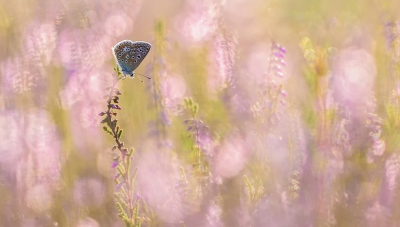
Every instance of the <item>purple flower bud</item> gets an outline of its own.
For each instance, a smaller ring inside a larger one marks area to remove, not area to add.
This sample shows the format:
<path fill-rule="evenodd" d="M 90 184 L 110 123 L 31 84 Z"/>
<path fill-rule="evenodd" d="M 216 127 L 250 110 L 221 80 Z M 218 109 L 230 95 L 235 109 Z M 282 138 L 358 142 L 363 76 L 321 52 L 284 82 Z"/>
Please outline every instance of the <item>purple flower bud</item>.
<path fill-rule="evenodd" d="M 277 52 L 273 54 L 278 58 L 283 58 L 284 56 L 281 52 Z"/>
<path fill-rule="evenodd" d="M 278 45 L 278 47 L 281 53 L 286 53 L 286 49 L 282 46 Z"/>
<path fill-rule="evenodd" d="M 166 111 L 162 111 L 161 116 L 161 118 L 164 124 L 168 126 L 170 126 L 172 123 L 170 118 L 169 117 L 167 112 Z"/>
<path fill-rule="evenodd" d="M 276 72 L 276 76 L 282 78 L 284 77 L 282 72 Z"/>
<path fill-rule="evenodd" d="M 114 179 L 116 179 L 120 177 L 120 174 L 118 172 L 114 177 Z"/>
<path fill-rule="evenodd" d="M 282 72 L 282 70 L 281 66 L 277 65 L 274 67 L 277 72 Z"/>
<path fill-rule="evenodd" d="M 116 188 L 118 191 L 122 186 L 124 182 L 120 183 L 116 186 Z"/>
<path fill-rule="evenodd" d="M 137 192 L 135 195 L 135 196 L 137 200 L 141 199 L 141 195 Z"/>
<path fill-rule="evenodd" d="M 287 92 L 285 90 L 281 90 L 280 93 L 283 95 L 281 96 L 287 97 Z"/>
<path fill-rule="evenodd" d="M 112 168 L 116 168 L 114 167 L 118 166 L 119 162 L 118 160 L 115 160 L 112 165 Z"/>

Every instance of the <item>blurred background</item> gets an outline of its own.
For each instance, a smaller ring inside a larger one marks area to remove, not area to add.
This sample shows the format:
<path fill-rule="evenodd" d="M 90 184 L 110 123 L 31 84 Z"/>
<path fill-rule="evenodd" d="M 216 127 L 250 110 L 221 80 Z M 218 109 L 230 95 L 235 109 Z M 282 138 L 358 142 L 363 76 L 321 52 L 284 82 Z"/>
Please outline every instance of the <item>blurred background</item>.
<path fill-rule="evenodd" d="M 112 151 L 115 141 L 102 130 L 100 112 L 107 110 L 107 87 L 113 84 L 115 61 L 111 49 L 120 40 L 145 41 L 152 44 L 151 51 L 135 71 L 152 78 L 141 83 L 138 79 L 121 80 L 117 85 L 122 93 L 117 119 L 124 132 L 121 139 L 127 148 L 135 148 L 132 169 L 138 167 L 133 200 L 140 205 L 139 215 L 142 226 L 261 226 L 316 226 L 400 226 L 400 212 L 398 179 L 400 167 L 400 2 L 396 0 L 363 1 L 277 0 L 181 0 L 159 1 L 130 0 L 78 1 L 52 0 L 12 1 L 0 0 L 0 226 L 69 226 L 73 227 L 126 226 L 118 216 L 114 193 L 121 190 L 115 182 L 113 159 L 119 151 Z"/>

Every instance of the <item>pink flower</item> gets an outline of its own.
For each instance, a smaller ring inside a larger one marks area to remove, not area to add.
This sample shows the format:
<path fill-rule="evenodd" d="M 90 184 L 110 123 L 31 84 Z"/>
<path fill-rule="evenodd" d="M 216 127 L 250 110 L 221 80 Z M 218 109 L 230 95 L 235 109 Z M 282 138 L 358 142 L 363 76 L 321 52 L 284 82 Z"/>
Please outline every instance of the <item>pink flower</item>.
<path fill-rule="evenodd" d="M 142 157 L 136 157 L 141 160 L 138 163 L 140 171 L 138 172 L 137 179 L 135 183 L 138 187 L 138 189 L 141 193 L 142 197 L 148 204 L 152 211 L 156 213 L 158 217 L 168 223 L 174 223 L 181 220 L 186 212 L 183 202 L 183 198 L 179 191 L 175 186 L 177 181 L 181 179 L 181 175 L 178 167 L 180 166 L 177 160 L 172 159 L 165 150 L 161 151 L 160 149 L 156 148 L 154 143 L 148 142 L 145 148 L 147 150 L 144 152 Z"/>
<path fill-rule="evenodd" d="M 51 197 L 47 192 L 58 189 L 60 183 L 62 158 L 60 140 L 57 130 L 46 111 L 42 110 L 33 110 L 22 113 L 15 111 L 9 111 L 1 113 L 0 122 L 0 136 L 8 140 L 0 143 L 0 167 L 2 171 L 7 172 L 15 179 L 16 185 L 15 187 L 17 191 L 22 192 L 37 186 L 37 191 L 31 192 L 34 194 L 27 194 L 26 198 L 28 202 L 40 195 L 41 191 L 45 190 L 47 195 Z M 51 199 L 46 197 L 45 200 L 51 203 Z"/>
<path fill-rule="evenodd" d="M 210 227 L 220 227 L 224 226 L 221 220 L 221 218 L 223 211 L 219 205 L 218 206 L 217 201 L 211 201 L 211 202 L 206 212 L 206 218 L 207 222 L 205 226 Z"/>
<path fill-rule="evenodd" d="M 388 219 L 391 213 L 391 212 L 387 207 L 383 206 L 377 202 L 374 203 L 374 204 L 369 207 L 365 213 L 365 216 L 368 221 L 368 225 L 366 226 L 379 226 L 386 222 Z"/>
<path fill-rule="evenodd" d="M 335 98 L 340 104 L 348 106 L 352 108 L 361 104 L 364 105 L 370 100 L 374 90 L 374 86 L 377 72 L 375 61 L 372 55 L 365 50 L 355 47 L 350 47 L 342 51 L 341 51 L 334 61 L 333 76 L 333 87 Z"/>
<path fill-rule="evenodd" d="M 96 178 L 83 178 L 77 180 L 74 185 L 73 192 L 73 196 L 76 203 L 81 206 L 91 206 L 98 207 L 102 205 L 104 201 L 107 194 L 106 187 L 104 183 L 100 180 Z"/>
<path fill-rule="evenodd" d="M 207 129 L 204 129 L 200 128 L 199 132 L 196 136 L 196 142 L 207 155 L 211 156 L 215 155 L 215 151 L 216 143 L 213 139 L 211 135 L 209 133 Z"/>
<path fill-rule="evenodd" d="M 386 178 L 386 182 L 387 186 L 391 192 L 396 188 L 397 184 L 397 180 L 400 170 L 400 156 L 396 154 L 392 154 L 388 159 L 385 164 Z"/>
<path fill-rule="evenodd" d="M 119 37 L 123 35 L 129 33 L 132 28 L 133 22 L 130 16 L 122 12 L 119 12 L 109 16 L 108 17 L 105 21 L 105 27 L 106 31 L 110 36 Z"/>
<path fill-rule="evenodd" d="M 227 34 L 219 33 L 214 40 L 209 61 L 210 61 L 209 74 L 212 75 L 208 80 L 209 89 L 212 93 L 223 89 L 227 87 L 232 80 L 234 63 L 235 57 L 235 48 L 236 40 L 232 37 Z"/>
<path fill-rule="evenodd" d="M 119 165 L 119 161 L 114 161 L 111 167 L 114 168 L 118 166 Z"/>
<path fill-rule="evenodd" d="M 78 222 L 76 227 L 100 227 L 100 225 L 96 220 L 89 217 L 85 217 L 87 218 L 80 219 L 79 222 Z"/>
<path fill-rule="evenodd" d="M 162 101 L 163 105 L 170 113 L 177 114 L 180 112 L 180 106 L 183 102 L 186 92 L 186 85 L 184 80 L 181 76 L 173 75 L 164 75 L 161 80 L 161 84 L 160 88 L 162 97 Z"/>
<path fill-rule="evenodd" d="M 37 184 L 32 187 L 31 187 L 26 191 L 25 198 L 25 202 L 28 207 L 33 210 L 39 213 L 42 213 L 46 211 L 50 210 L 53 204 L 53 193 L 51 189 L 49 188 L 47 184 Z"/>
<path fill-rule="evenodd" d="M 27 53 L 36 53 L 41 57 L 41 61 L 44 65 L 48 65 L 52 59 L 53 53 L 56 46 L 57 32 L 54 23 L 46 23 L 42 24 L 34 23 L 27 29 L 26 33 L 25 44 L 23 48 L 23 57 Z"/>
<path fill-rule="evenodd" d="M 57 47 L 58 53 L 54 61 L 56 65 L 60 65 L 69 70 L 91 70 L 94 68 L 102 68 L 107 57 L 110 58 L 112 57 L 110 46 L 112 45 L 111 40 L 104 35 L 100 35 L 93 32 L 85 32 L 84 30 L 74 29 L 65 29 L 60 32 L 58 45 Z"/>
<path fill-rule="evenodd" d="M 220 14 L 220 3 L 215 3 L 215 1 L 210 0 L 202 1 L 198 1 L 190 0 L 186 7 L 187 9 L 184 14 L 178 17 L 178 21 L 177 26 L 180 31 L 180 34 L 184 37 L 186 41 L 195 43 L 205 41 L 209 39 L 213 35 L 216 30 L 218 26 L 218 18 Z"/>
<path fill-rule="evenodd" d="M 9 58 L 3 62 L 1 62 L 0 67 L 0 72 L 2 79 L 2 89 L 5 94 L 9 94 L 13 92 L 22 93 L 30 90 L 33 85 L 33 81 L 31 76 L 27 75 L 23 70 L 23 63 L 22 59 L 18 58 L 13 59 Z"/>
<path fill-rule="evenodd" d="M 215 157 L 214 164 L 213 163 L 214 168 L 213 171 L 215 174 L 224 178 L 230 178 L 235 176 L 243 169 L 245 164 L 247 160 L 248 149 L 243 138 L 236 134 L 232 135 L 224 141 L 222 143 Z"/>
<path fill-rule="evenodd" d="M 112 76 L 111 72 L 107 72 L 106 70 L 84 70 L 80 71 L 76 71 L 71 74 L 68 82 L 62 91 L 60 91 L 60 97 L 63 108 L 70 111 L 71 119 L 71 125 L 73 132 L 73 137 L 74 141 L 81 151 L 88 150 L 84 148 L 85 142 L 85 138 L 91 137 L 91 139 L 97 141 L 95 138 L 101 135 L 102 132 L 99 126 L 99 122 L 102 118 L 95 117 L 99 112 L 103 111 L 105 103 L 103 97 L 106 93 L 106 87 L 111 84 Z"/>

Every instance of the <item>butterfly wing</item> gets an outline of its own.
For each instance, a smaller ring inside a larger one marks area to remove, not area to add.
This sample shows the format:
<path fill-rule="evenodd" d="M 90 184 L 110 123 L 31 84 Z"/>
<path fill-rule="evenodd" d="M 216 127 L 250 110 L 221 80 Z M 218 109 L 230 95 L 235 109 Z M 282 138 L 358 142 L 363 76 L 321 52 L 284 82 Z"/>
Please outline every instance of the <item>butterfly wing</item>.
<path fill-rule="evenodd" d="M 133 42 L 129 40 L 125 40 L 116 44 L 113 48 L 113 53 L 116 59 L 118 64 L 121 68 L 123 73 L 126 75 L 132 75 L 134 70 L 136 69 L 147 55 L 150 50 L 151 46 L 148 42 L 139 41 Z"/>

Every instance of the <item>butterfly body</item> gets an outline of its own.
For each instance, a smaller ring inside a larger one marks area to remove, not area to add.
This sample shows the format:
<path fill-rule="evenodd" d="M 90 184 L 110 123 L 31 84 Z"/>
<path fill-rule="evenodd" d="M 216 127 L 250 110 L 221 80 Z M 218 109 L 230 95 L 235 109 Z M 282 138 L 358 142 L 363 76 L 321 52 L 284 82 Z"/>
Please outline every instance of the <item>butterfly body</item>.
<path fill-rule="evenodd" d="M 112 49 L 115 58 L 125 77 L 128 75 L 134 77 L 134 71 L 140 64 L 149 52 L 151 47 L 151 44 L 141 41 L 137 41 L 133 42 L 129 40 L 123 40 L 115 45 Z"/>

